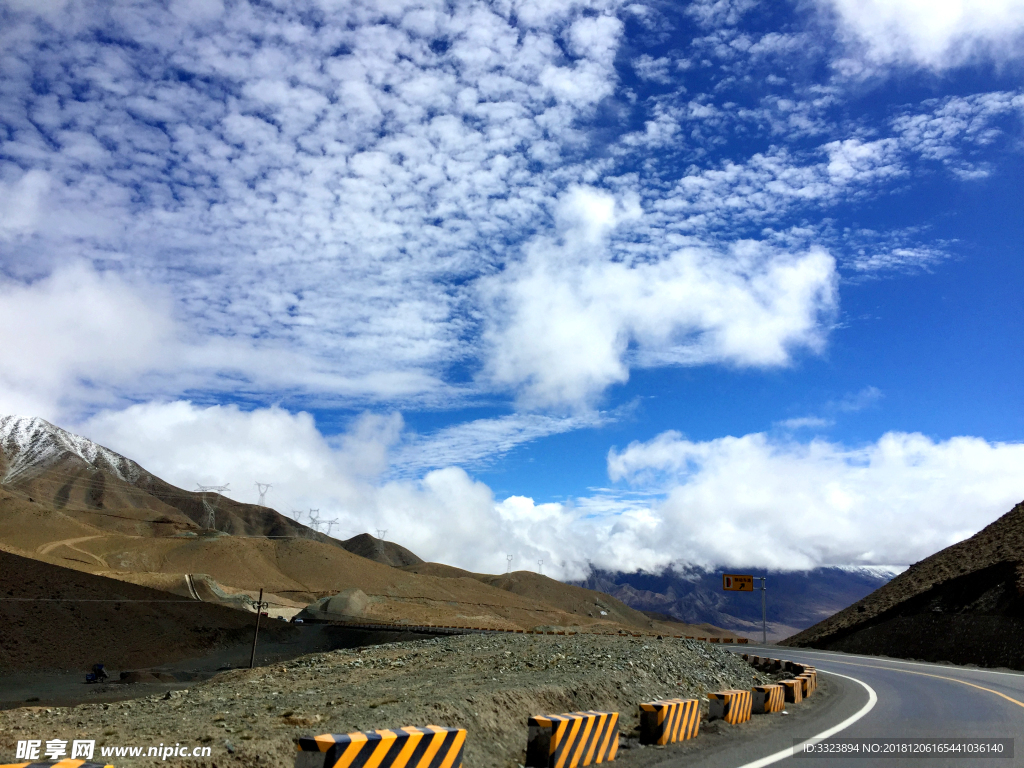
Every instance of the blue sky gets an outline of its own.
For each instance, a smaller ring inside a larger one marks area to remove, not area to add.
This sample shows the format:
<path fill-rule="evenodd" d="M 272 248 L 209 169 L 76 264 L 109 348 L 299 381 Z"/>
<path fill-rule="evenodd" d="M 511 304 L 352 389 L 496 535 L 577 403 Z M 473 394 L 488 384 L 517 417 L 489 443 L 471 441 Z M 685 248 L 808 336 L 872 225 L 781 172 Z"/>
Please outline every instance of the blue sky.
<path fill-rule="evenodd" d="M 255 481 L 272 482 L 267 502 L 289 515 L 314 508 L 346 535 L 377 528 L 426 557 L 491 572 L 504 567 L 506 553 L 560 577 L 582 576 L 587 567 L 658 570 L 672 563 L 782 567 L 908 563 L 971 534 L 1024 498 L 1021 320 L 1024 150 L 1024 4 L 894 1 L 626 3 L 232 2 L 105 3 L 0 1 L 0 323 L 0 412 L 42 416 L 120 451 L 179 486 L 230 483 L 233 498 L 255 501 Z"/>

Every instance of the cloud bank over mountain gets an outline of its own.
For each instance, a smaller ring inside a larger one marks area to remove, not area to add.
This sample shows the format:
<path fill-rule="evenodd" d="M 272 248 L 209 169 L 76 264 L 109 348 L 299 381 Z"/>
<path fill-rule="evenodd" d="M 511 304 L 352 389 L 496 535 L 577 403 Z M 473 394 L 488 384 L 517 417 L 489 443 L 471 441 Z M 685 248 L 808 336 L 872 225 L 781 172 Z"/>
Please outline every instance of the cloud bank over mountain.
<path fill-rule="evenodd" d="M 389 539 L 414 547 L 421 557 L 484 572 L 501 572 L 510 553 L 517 568 L 532 569 L 542 559 L 544 572 L 557 578 L 584 579 L 591 565 L 608 571 L 659 570 L 671 565 L 732 566 L 801 569 L 833 564 L 887 565 L 911 563 L 972 534 L 1016 503 L 1024 446 L 965 437 L 936 442 L 920 434 L 888 433 L 870 445 L 850 448 L 820 440 L 803 444 L 756 434 L 692 443 L 673 431 L 608 454 L 609 480 L 624 480 L 644 495 L 639 502 L 596 494 L 566 503 L 538 503 L 522 495 L 497 499 L 491 489 L 455 466 L 431 470 L 416 479 L 388 479 L 389 456 L 404 439 L 401 417 L 365 417 L 339 438 L 325 440 L 309 415 L 264 408 L 246 413 L 234 407 L 201 408 L 183 401 L 100 414 L 81 427 L 96 440 L 134 459 L 159 476 L 182 487 L 230 483 L 234 499 L 256 501 L 255 481 L 274 482 L 267 502 L 287 515 L 317 507 L 323 519 L 337 519 L 343 536 L 386 528 Z"/>

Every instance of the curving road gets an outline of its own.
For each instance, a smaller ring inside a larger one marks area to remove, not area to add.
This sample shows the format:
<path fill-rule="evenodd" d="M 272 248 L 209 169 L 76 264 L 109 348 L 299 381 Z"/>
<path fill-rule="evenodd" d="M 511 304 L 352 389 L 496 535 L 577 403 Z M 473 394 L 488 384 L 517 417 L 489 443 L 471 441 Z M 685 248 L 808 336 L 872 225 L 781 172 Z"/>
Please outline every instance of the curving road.
<path fill-rule="evenodd" d="M 769 765 L 793 768 L 895 766 L 922 768 L 1024 767 L 1024 673 L 978 669 L 822 651 L 753 645 L 734 650 L 812 664 L 835 692 L 816 706 L 763 729 L 699 753 L 670 757 L 657 765 L 667 768 L 762 768 Z M 980 737 L 1014 740 L 1014 757 L 980 757 L 975 754 L 950 757 L 933 755 L 915 758 L 792 757 L 794 739 L 804 740 L 835 731 L 834 738 L 925 738 Z"/>

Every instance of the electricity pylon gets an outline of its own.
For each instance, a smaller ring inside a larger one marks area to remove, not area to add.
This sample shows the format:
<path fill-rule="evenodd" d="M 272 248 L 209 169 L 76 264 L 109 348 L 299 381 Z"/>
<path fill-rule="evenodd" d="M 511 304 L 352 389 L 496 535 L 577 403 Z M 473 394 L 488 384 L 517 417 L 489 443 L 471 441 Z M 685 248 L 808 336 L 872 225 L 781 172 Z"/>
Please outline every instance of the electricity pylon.
<path fill-rule="evenodd" d="M 315 509 L 310 509 L 309 514 L 311 527 L 312 526 L 318 533 L 321 520 L 319 516 L 319 508 Z"/>
<path fill-rule="evenodd" d="M 511 566 L 513 559 L 513 555 L 510 554 L 506 556 L 507 562 L 507 568 L 506 573 L 510 573 L 511 571 Z"/>
<path fill-rule="evenodd" d="M 216 529 L 215 511 L 218 500 L 217 495 L 226 493 L 229 488 L 229 484 L 221 486 L 205 486 L 197 484 L 197 490 L 201 495 L 201 499 L 207 514 L 207 523 L 205 527 L 212 530 Z M 209 492 L 214 492 L 214 497 L 213 504 L 210 503 L 205 494 Z"/>
<path fill-rule="evenodd" d="M 381 541 L 383 541 L 386 535 L 387 531 L 387 529 L 376 529 L 378 534 L 377 538 Z"/>
<path fill-rule="evenodd" d="M 258 506 L 265 506 L 265 499 L 267 491 L 272 487 L 273 484 L 256 482 L 255 484 L 258 489 L 259 493 L 259 497 Z"/>
<path fill-rule="evenodd" d="M 330 537 L 333 526 L 340 521 L 334 519 L 326 521 L 327 528 L 328 527 L 327 531 L 327 535 Z"/>
<path fill-rule="evenodd" d="M 538 560 L 538 573 L 542 575 L 542 569 L 544 561 L 542 560 Z"/>

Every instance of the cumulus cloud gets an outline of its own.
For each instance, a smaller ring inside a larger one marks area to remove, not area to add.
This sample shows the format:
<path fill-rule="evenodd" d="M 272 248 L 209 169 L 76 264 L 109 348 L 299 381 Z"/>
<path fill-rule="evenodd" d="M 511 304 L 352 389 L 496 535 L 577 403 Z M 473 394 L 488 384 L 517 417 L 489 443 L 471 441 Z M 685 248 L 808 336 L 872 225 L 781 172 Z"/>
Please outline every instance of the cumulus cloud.
<path fill-rule="evenodd" d="M 819 248 L 803 254 L 778 253 L 752 242 L 740 243 L 724 253 L 698 248 L 681 248 L 658 262 L 627 263 L 606 247 L 605 237 L 619 224 L 641 218 L 640 210 L 603 192 L 578 187 L 564 198 L 558 212 L 565 231 L 562 239 L 540 238 L 530 245 L 525 260 L 482 286 L 491 308 L 487 338 L 490 345 L 489 374 L 495 383 L 516 388 L 525 402 L 533 405 L 562 406 L 588 402 L 610 385 L 627 381 L 630 365 L 698 364 L 716 362 L 745 366 L 775 366 L 787 364 L 795 348 L 821 348 L 823 323 L 836 304 L 834 260 Z"/>
<path fill-rule="evenodd" d="M 116 400 L 115 390 L 156 368 L 177 343 L 170 303 L 166 294 L 144 284 L 135 283 L 118 274 L 100 273 L 83 263 L 73 263 L 30 283 L 12 280 L 0 281 L 0 360 L 0 410 L 53 417 L 68 405 L 65 393 L 92 390 L 93 401 Z"/>
<path fill-rule="evenodd" d="M 660 486 L 667 495 L 651 509 L 657 523 L 639 541 L 683 562 L 725 565 L 758 565 L 775 568 L 808 568 L 823 564 L 880 564 L 913 562 L 976 532 L 1024 498 L 1024 484 L 1017 469 L 1024 458 L 1024 444 L 994 443 L 968 436 L 938 442 L 922 435 L 892 432 L 865 447 L 853 448 L 820 440 L 804 443 L 773 440 L 761 433 L 694 443 L 676 432 L 666 432 L 647 442 L 608 453 L 609 475 L 614 479 Z"/>
<path fill-rule="evenodd" d="M 878 64 L 903 63 L 943 70 L 980 56 L 1003 60 L 1020 57 L 1020 43 L 1024 36 L 1024 5 L 1018 0 L 986 0 L 982 2 L 968 2 L 964 0 L 943 0 L 936 2 L 921 0 L 818 0 L 820 7 L 835 13 L 843 33 L 863 46 L 867 59 Z"/>

